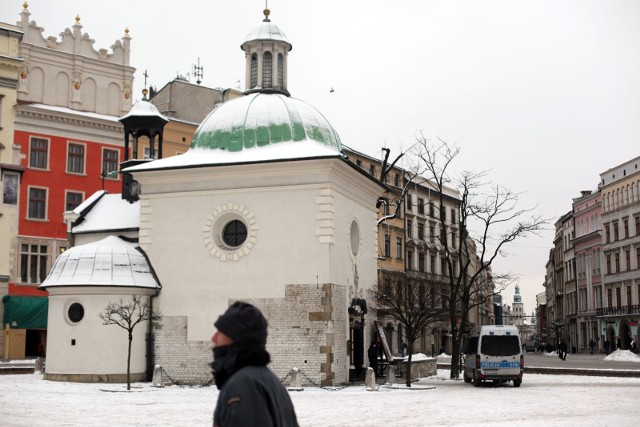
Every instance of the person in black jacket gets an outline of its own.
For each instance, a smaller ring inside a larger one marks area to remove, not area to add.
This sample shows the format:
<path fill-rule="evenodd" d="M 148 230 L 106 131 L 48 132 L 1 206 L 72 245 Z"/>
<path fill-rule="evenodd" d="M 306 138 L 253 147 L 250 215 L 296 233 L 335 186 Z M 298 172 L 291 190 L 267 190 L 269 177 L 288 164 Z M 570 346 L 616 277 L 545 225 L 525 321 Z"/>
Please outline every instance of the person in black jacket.
<path fill-rule="evenodd" d="M 212 337 L 214 358 L 212 368 L 216 385 L 220 391 L 214 412 L 213 423 L 214 427 L 258 426 L 289 427 L 297 427 L 298 423 L 293 404 L 286 389 L 272 371 L 267 366 L 270 361 L 270 355 L 266 350 L 267 330 L 268 322 L 258 308 L 245 302 L 237 301 L 229 307 L 225 313 L 218 318 L 214 325 L 217 330 Z"/>

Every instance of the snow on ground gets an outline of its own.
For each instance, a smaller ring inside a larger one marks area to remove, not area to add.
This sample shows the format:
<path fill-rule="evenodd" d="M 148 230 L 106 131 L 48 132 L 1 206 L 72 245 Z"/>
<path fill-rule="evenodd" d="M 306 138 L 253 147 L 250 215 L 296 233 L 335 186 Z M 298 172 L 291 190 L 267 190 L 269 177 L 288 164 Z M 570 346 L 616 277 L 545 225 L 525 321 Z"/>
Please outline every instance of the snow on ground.
<path fill-rule="evenodd" d="M 447 370 L 439 370 L 438 375 L 420 380 L 419 384 L 436 386 L 430 390 L 406 390 L 381 388 L 376 392 L 366 391 L 362 385 L 332 391 L 316 388 L 306 388 L 300 392 L 291 393 L 301 427 L 354 426 L 514 426 L 602 426 L 613 425 L 617 427 L 638 426 L 638 421 L 633 409 L 637 407 L 640 378 L 623 378 L 525 374 L 521 388 L 513 388 L 512 383 L 475 387 L 460 380 L 449 380 Z M 126 392 L 126 386 L 121 384 L 87 384 L 44 381 L 41 374 L 0 375 L 0 423 L 3 427 L 28 426 L 211 426 L 212 413 L 218 393 L 215 387 L 178 387 L 152 388 L 149 383 L 135 383 L 131 392 Z"/>
<path fill-rule="evenodd" d="M 603 360 L 612 361 L 623 361 L 640 362 L 640 356 L 628 350 L 617 350 L 612 353 L 606 356 Z"/>

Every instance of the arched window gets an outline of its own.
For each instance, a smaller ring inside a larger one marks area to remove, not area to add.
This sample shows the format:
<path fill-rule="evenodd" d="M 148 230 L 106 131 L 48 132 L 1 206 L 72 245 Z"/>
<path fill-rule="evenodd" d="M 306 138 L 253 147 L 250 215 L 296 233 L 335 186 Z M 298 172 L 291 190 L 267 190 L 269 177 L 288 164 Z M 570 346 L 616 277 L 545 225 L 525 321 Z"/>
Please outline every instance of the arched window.
<path fill-rule="evenodd" d="M 263 56 L 262 83 L 262 88 L 272 88 L 272 53 L 268 51 L 264 52 Z"/>
<path fill-rule="evenodd" d="M 258 82 L 258 57 L 256 53 L 251 54 L 250 75 L 250 87 L 251 89 L 256 87 Z"/>
<path fill-rule="evenodd" d="M 278 66 L 277 75 L 277 82 L 278 88 L 283 89 L 284 89 L 284 61 L 282 53 L 278 53 L 277 68 Z"/>

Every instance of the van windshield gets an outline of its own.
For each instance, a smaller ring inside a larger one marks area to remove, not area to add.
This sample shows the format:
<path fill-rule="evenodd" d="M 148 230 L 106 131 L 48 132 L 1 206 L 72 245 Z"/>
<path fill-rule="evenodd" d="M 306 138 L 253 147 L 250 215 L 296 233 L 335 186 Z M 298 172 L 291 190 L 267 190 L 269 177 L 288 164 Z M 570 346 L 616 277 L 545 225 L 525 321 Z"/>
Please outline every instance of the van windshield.
<path fill-rule="evenodd" d="M 506 356 L 519 354 L 520 350 L 518 337 L 513 335 L 486 335 L 482 337 L 481 348 L 481 353 L 491 356 Z"/>

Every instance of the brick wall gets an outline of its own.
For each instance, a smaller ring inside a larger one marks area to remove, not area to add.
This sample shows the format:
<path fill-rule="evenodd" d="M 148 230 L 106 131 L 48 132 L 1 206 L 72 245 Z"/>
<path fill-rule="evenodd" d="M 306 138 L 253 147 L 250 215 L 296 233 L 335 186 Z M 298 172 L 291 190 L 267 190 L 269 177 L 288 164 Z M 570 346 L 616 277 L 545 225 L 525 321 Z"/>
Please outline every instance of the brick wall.
<path fill-rule="evenodd" d="M 269 322 L 269 335 L 267 345 L 272 360 L 269 366 L 284 383 L 289 383 L 288 373 L 296 366 L 303 372 L 303 384 L 337 385 L 348 381 L 347 338 L 346 287 L 333 284 L 312 285 L 286 285 L 284 298 L 245 299 L 260 308 Z M 154 346 L 156 356 L 155 363 L 161 365 L 171 381 L 181 384 L 204 384 L 210 382 L 212 378 L 209 364 L 212 360 L 211 345 L 210 341 L 187 341 L 188 320 L 186 316 L 165 316 L 154 324 L 155 337 Z"/>

